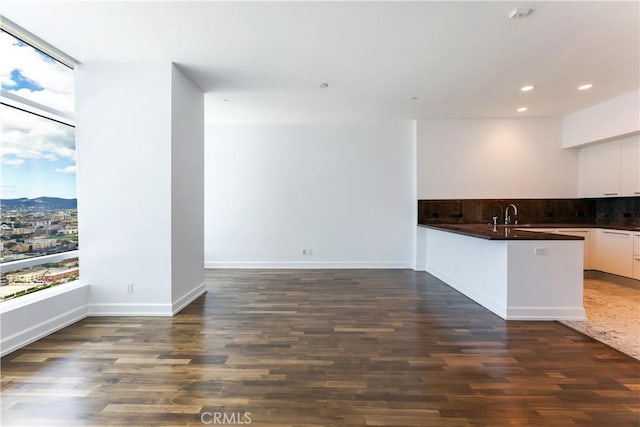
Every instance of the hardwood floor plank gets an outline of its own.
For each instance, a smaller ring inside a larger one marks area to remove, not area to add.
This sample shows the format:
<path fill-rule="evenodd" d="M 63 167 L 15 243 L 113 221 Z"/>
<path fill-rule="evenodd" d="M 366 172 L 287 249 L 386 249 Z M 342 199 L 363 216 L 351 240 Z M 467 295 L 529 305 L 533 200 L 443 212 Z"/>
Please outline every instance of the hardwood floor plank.
<path fill-rule="evenodd" d="M 141 404 L 108 404 L 103 410 L 103 412 L 118 412 L 142 414 L 151 413 L 159 413 L 166 414 L 170 413 L 189 414 L 199 414 L 202 409 L 202 405 L 182 405 L 174 404 L 170 405 L 154 404 L 145 405 Z"/>
<path fill-rule="evenodd" d="M 209 412 L 238 416 L 251 412 L 252 426 L 499 426 L 640 425 L 640 362 L 555 322 L 504 321 L 429 275 L 406 270 L 212 270 L 207 272 L 208 292 L 173 318 L 88 318 L 2 358 L 1 363 L 2 414 L 0 419 L 2 426 L 203 426 L 201 416 Z"/>

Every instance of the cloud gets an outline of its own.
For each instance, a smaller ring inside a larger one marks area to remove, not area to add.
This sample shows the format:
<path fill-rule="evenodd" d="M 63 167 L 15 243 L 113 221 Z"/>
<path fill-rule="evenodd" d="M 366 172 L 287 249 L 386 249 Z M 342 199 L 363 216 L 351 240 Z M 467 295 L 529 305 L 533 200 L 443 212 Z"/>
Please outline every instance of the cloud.
<path fill-rule="evenodd" d="M 7 92 L 14 93 L 34 101 L 62 111 L 73 112 L 73 71 L 60 63 L 51 59 L 32 47 L 20 42 L 9 34 L 3 31 L 0 35 L 0 55 L 3 59 L 0 63 L 0 83 Z"/>
<path fill-rule="evenodd" d="M 0 105 L 0 138 L 2 142 L 0 146 L 0 156 L 5 164 L 7 159 L 42 159 L 53 161 L 63 159 L 75 163 L 76 159 L 75 140 L 75 131 L 73 127 L 50 120 L 4 105 Z"/>
<path fill-rule="evenodd" d="M 19 166 L 23 164 L 24 163 L 24 159 L 19 158 L 5 159 L 3 157 L 2 162 L 4 164 L 14 166 Z"/>
<path fill-rule="evenodd" d="M 13 83 L 12 85 L 3 85 L 1 89 L 9 90 L 13 91 L 21 88 L 25 88 L 31 91 L 39 91 L 44 89 L 38 83 L 23 76 L 19 69 L 15 69 L 11 71 L 10 77 Z"/>
<path fill-rule="evenodd" d="M 72 165 L 64 168 L 59 168 L 54 170 L 55 172 L 62 173 L 67 173 L 72 174 L 76 173 L 77 168 L 76 165 Z"/>

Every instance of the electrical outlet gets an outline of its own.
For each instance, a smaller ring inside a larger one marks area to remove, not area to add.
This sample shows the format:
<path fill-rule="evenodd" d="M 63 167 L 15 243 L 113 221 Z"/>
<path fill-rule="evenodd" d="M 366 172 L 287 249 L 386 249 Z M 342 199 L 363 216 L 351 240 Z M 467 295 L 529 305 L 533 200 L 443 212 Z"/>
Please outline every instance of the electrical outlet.
<path fill-rule="evenodd" d="M 307 254 L 307 249 L 303 249 L 302 251 L 302 255 L 306 256 Z"/>
<path fill-rule="evenodd" d="M 134 292 L 134 287 L 133 282 L 127 282 L 126 287 L 127 285 L 127 293 L 129 294 L 133 294 Z"/>
<path fill-rule="evenodd" d="M 548 252 L 548 248 L 535 248 L 534 250 L 534 254 L 537 255 L 546 255 Z"/>
<path fill-rule="evenodd" d="M 312 256 L 313 254 L 313 250 L 311 249 L 307 249 L 307 254 L 308 256 Z"/>

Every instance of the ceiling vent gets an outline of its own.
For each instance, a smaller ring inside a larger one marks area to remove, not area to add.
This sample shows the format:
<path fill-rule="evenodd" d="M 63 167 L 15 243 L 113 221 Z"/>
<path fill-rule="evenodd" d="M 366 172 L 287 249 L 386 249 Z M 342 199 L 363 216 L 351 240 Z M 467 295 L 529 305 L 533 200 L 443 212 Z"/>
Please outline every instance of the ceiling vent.
<path fill-rule="evenodd" d="M 522 19 L 530 15 L 533 11 L 533 9 L 525 8 L 515 8 L 509 15 L 509 19 Z"/>

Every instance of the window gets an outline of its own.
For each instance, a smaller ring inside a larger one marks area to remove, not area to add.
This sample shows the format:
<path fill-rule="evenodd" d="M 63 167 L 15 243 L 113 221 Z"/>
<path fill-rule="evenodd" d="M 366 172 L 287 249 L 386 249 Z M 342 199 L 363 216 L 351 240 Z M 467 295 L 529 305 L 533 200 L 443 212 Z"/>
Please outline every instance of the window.
<path fill-rule="evenodd" d="M 66 113 L 72 113 L 74 109 L 73 94 L 73 69 L 64 65 L 50 56 L 24 42 L 3 30 L 0 34 L 0 56 L 4 59 L 0 64 L 0 69 L 2 90 L 8 93 L 33 102 L 49 109 Z"/>
<path fill-rule="evenodd" d="M 79 275 L 77 203 L 76 196 L 76 149 L 73 119 L 73 69 L 3 29 L 0 33 L 0 73 L 2 97 L 0 108 L 0 178 L 0 300 L 5 300 L 77 279 Z"/>

